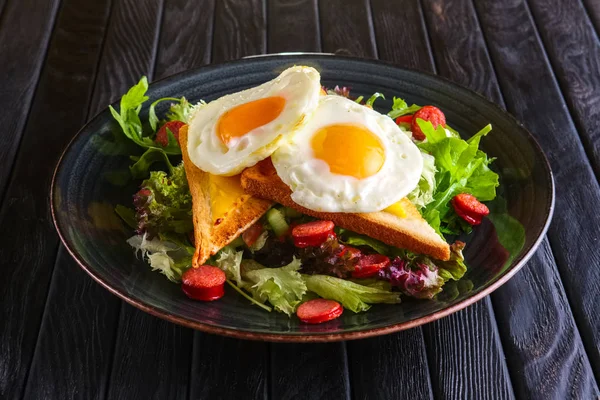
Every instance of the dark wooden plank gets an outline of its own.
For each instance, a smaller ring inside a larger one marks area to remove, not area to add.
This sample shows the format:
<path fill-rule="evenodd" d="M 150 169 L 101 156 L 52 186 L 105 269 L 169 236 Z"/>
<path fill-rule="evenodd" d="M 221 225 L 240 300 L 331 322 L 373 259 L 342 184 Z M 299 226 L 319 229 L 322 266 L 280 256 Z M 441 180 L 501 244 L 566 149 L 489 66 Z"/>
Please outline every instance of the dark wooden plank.
<path fill-rule="evenodd" d="M 0 22 L 0 42 L 2 46 L 2 59 L 9 62 L 3 62 L 0 68 L 0 74 L 3 78 L 0 94 L 0 107 L 3 111 L 0 115 L 0 124 L 3 128 L 4 133 L 0 137 L 0 164 L 4 166 L 0 171 L 0 201 L 4 198 L 5 190 L 10 177 L 11 170 L 27 119 L 35 89 L 37 84 L 60 1 L 56 0 L 47 1 L 43 0 L 8 1 L 2 11 Z"/>
<path fill-rule="evenodd" d="M 496 323 L 489 298 L 471 306 L 449 317 L 424 326 L 424 334 L 427 345 L 433 390 L 437 398 L 452 399 L 463 399 L 467 398 L 486 399 L 513 399 L 514 395 Z"/>
<path fill-rule="evenodd" d="M 387 0 L 371 0 L 374 29 L 377 45 L 379 49 L 379 58 L 386 61 L 395 63 L 402 67 L 426 70 L 430 73 L 434 71 L 429 41 L 424 23 L 422 10 L 418 0 L 403 1 L 399 7 L 398 2 L 391 2 Z M 398 23 L 402 23 L 401 28 Z"/>
<path fill-rule="evenodd" d="M 155 74 L 156 80 L 188 69 L 195 68 L 210 62 L 212 46 L 215 0 L 192 1 L 182 0 L 166 0 L 165 3 L 156 63 Z"/>
<path fill-rule="evenodd" d="M 188 395 L 192 352 L 193 331 L 157 318 L 123 303 L 121 314 L 116 335 L 117 336 L 112 371 L 108 387 L 107 399 L 182 399 Z"/>
<path fill-rule="evenodd" d="M 376 58 L 377 54 L 370 9 L 368 0 L 359 0 L 351 2 L 340 0 L 319 1 L 320 22 L 322 41 L 322 46 L 324 51 L 344 55 L 350 55 L 359 57 Z"/>
<path fill-rule="evenodd" d="M 24 399 L 60 398 L 104 399 L 106 381 L 109 373 L 108 368 L 113 358 L 111 349 L 115 336 L 116 315 L 118 315 L 118 302 L 112 298 L 107 299 L 106 290 L 91 279 L 70 257 L 65 249 L 61 246 L 54 273 L 46 307 L 24 395 Z M 59 282 L 73 282 L 73 285 L 60 285 Z"/>
<path fill-rule="evenodd" d="M 597 33 L 600 31 L 600 3 L 595 0 L 583 0 L 583 3 L 587 11 L 588 15 L 595 27 Z"/>
<path fill-rule="evenodd" d="M 261 342 L 252 342 L 199 333 L 194 336 L 194 351 L 191 375 L 190 399 L 268 399 L 268 386 L 266 382 L 266 371 L 268 371 L 268 344 Z"/>
<path fill-rule="evenodd" d="M 77 358 L 73 357 L 74 364 L 79 366 L 68 371 L 79 396 L 83 398 L 104 398 L 106 387 L 110 395 L 121 390 L 126 394 L 125 387 L 107 385 L 114 358 L 116 368 L 135 368 L 138 373 L 127 385 L 139 377 L 138 385 L 151 379 L 158 380 L 175 372 L 168 363 L 156 364 L 152 352 L 142 352 L 139 346 L 152 343 L 152 349 L 158 354 L 170 353 L 175 360 L 184 360 L 190 348 L 172 346 L 172 342 L 161 341 L 156 338 L 177 338 L 177 331 L 164 322 L 163 334 L 153 329 L 148 329 L 148 336 L 134 345 L 117 348 L 118 355 L 114 355 L 115 341 L 121 307 L 121 302 L 114 296 L 96 284 L 83 272 L 75 274 L 67 269 L 74 264 L 66 252 L 61 252 L 56 262 L 55 273 L 47 303 L 44 320 L 40 333 L 35 368 L 48 382 L 64 380 L 65 367 L 59 362 L 65 359 L 62 352 L 77 353 Z M 162 2 L 158 0 L 149 0 L 142 3 L 133 0 L 114 3 L 90 106 L 90 114 L 95 114 L 112 99 L 116 99 L 143 75 L 150 73 L 153 65 Z M 172 389 L 164 385 L 155 388 L 153 395 L 167 398 Z M 39 388 L 32 376 L 31 393 Z M 80 296 L 87 301 L 70 302 L 74 296 Z M 66 308 L 75 318 L 64 318 Z M 68 387 L 57 386 L 55 390 L 74 390 Z M 127 380 L 128 376 L 119 374 L 118 379 Z M 124 324 L 123 331 L 126 338 L 128 325 Z M 52 325 L 45 320 L 62 322 Z M 56 393 L 56 397 L 63 398 L 66 394 Z M 189 363 L 182 368 L 189 372 Z M 151 323 L 145 328 L 155 328 Z M 155 368 L 145 368 L 151 364 Z M 158 334 L 154 339 L 151 334 Z M 79 46 L 77 39 L 74 45 Z"/>
<path fill-rule="evenodd" d="M 212 62 L 216 63 L 239 58 L 250 55 L 263 54 L 266 50 L 266 22 L 265 3 L 261 0 L 222 0 L 216 2 L 214 29 Z"/>
<path fill-rule="evenodd" d="M 267 4 L 268 26 L 268 52 L 273 53 L 293 51 L 298 52 L 319 52 L 321 47 L 320 38 L 320 29 L 318 19 L 318 0 L 268 0 Z"/>
<path fill-rule="evenodd" d="M 599 270 L 595 267 L 600 259 L 600 251 L 596 245 L 597 237 L 594 227 L 600 223 L 600 217 L 593 206 L 600 201 L 600 190 L 559 90 L 536 32 L 526 4 L 519 0 L 508 0 L 501 3 L 490 1 L 477 2 L 476 5 L 508 110 L 528 126 L 540 142 L 552 166 L 556 185 L 556 210 L 548 234 L 555 257 L 585 348 L 578 348 L 577 356 L 582 358 L 585 366 L 588 355 L 597 369 L 600 317 L 596 311 L 595 300 L 600 293 Z M 564 386 L 555 389 L 558 397 L 570 392 L 573 384 L 584 384 L 587 380 L 583 379 L 576 382 L 563 382 Z M 554 319 L 553 324 L 569 326 L 571 320 Z M 579 339 L 575 328 L 571 338 L 578 343 Z M 548 352 L 554 352 L 559 357 L 559 350 L 552 348 L 546 348 Z M 555 365 L 567 365 L 567 360 L 558 360 Z M 591 369 L 585 368 L 584 373 L 592 375 Z"/>
<path fill-rule="evenodd" d="M 554 264 L 552 252 L 546 239 L 542 246 L 525 268 L 496 293 L 494 297 L 498 326 L 503 338 L 507 359 L 513 379 L 514 388 L 518 397 L 532 399 L 566 398 L 573 399 L 591 399 L 598 395 L 598 389 L 585 354 L 568 305 L 564 300 L 565 293 L 556 270 L 547 266 Z M 559 295 L 549 294 L 546 286 L 548 281 L 555 282 Z M 530 282 L 526 286 L 521 282 Z"/>
<path fill-rule="evenodd" d="M 347 372 L 348 368 L 346 351 L 344 343 L 318 344 L 271 344 L 271 384 L 270 399 L 350 399 L 350 384 Z"/>
<path fill-rule="evenodd" d="M 600 111 L 597 106 L 600 100 L 600 42 L 592 24 L 582 3 L 575 1 L 567 4 L 561 1 L 553 0 L 545 1 L 533 0 L 529 3 L 540 34 L 545 46 L 570 110 L 574 117 L 577 129 L 586 149 L 597 177 L 600 176 Z"/>
<path fill-rule="evenodd" d="M 428 362 L 422 329 L 420 327 L 398 333 L 364 340 L 348 342 L 349 362 L 350 366 L 353 398 L 358 399 L 428 399 L 433 398 Z"/>
<path fill-rule="evenodd" d="M 42 71 L 23 138 L 0 214 L 0 222 L 3 228 L 0 232 L 0 258 L 2 265 L 2 278 L 0 282 L 0 366 L 0 398 L 20 397 L 32 359 L 55 259 L 58 240 L 48 210 L 48 192 L 52 169 L 69 140 L 85 121 L 88 100 L 93 88 L 93 81 L 108 16 L 107 1 L 80 1 L 66 0 L 62 7 L 49 46 L 46 62 Z M 21 100 L 16 102 L 23 109 L 26 104 L 26 95 L 21 93 Z M 3 88 L 13 88 L 13 82 L 4 79 Z M 1 161 L 8 171 L 10 160 L 5 159 Z M 7 138 L 14 133 L 4 130 L 2 136 Z M 11 62 L 6 65 L 27 69 L 32 65 L 19 67 Z M 15 54 L 13 60 L 18 63 L 19 57 Z M 26 55 L 30 50 L 21 49 Z M 18 22 L 20 17 L 12 15 Z M 61 383 L 51 382 L 58 387 Z M 32 378 L 37 379 L 34 371 Z"/>

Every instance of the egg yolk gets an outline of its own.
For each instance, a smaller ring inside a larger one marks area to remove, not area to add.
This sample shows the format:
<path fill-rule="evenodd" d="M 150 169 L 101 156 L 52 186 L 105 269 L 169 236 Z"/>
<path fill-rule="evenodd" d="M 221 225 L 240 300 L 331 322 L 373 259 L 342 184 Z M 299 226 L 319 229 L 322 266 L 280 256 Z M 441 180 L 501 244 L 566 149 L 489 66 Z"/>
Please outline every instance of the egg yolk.
<path fill-rule="evenodd" d="M 378 137 L 369 130 L 361 126 L 349 124 L 337 124 L 327 126 L 318 130 L 312 138 L 311 145 L 316 158 L 323 160 L 328 164 L 332 173 L 350 176 L 360 179 L 366 178 L 375 174 L 380 170 L 385 160 L 385 154 L 383 146 Z"/>
<path fill-rule="evenodd" d="M 286 102 L 285 98 L 277 96 L 260 99 L 242 104 L 231 109 L 224 113 L 220 118 L 217 127 L 217 133 L 219 137 L 224 144 L 228 144 L 231 139 L 241 137 L 249 132 L 270 122 L 277 118 L 283 110 Z"/>

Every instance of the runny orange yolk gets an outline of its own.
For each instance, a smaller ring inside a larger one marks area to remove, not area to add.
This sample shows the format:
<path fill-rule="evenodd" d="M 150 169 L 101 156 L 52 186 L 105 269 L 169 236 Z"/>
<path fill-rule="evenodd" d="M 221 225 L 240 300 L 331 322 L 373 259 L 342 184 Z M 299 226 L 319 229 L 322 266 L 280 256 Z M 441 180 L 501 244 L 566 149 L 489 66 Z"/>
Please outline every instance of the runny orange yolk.
<path fill-rule="evenodd" d="M 220 118 L 217 125 L 217 133 L 219 137 L 224 144 L 228 144 L 231 139 L 241 137 L 249 132 L 270 122 L 277 118 L 283 110 L 286 102 L 285 98 L 277 96 L 260 99 L 242 104 L 231 109 L 224 113 Z"/>
<path fill-rule="evenodd" d="M 375 174 L 380 170 L 385 160 L 385 154 L 384 149 L 378 137 L 369 130 L 361 126 L 349 124 L 337 124 L 327 126 L 318 130 L 312 139 L 311 144 L 315 157 L 324 161 L 328 164 L 332 173 L 350 176 L 360 179 L 366 178 Z"/>

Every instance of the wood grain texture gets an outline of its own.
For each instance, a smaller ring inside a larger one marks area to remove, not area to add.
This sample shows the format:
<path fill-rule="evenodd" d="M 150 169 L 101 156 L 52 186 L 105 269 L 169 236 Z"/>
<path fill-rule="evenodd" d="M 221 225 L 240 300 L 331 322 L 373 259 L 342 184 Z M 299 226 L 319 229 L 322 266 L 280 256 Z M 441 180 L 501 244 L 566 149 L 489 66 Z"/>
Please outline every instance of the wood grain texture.
<path fill-rule="evenodd" d="M 592 22 L 595 27 L 597 33 L 600 32 L 600 3 L 596 0 L 581 0 L 585 7 L 588 15 Z"/>
<path fill-rule="evenodd" d="M 371 16 L 371 12 L 368 0 L 347 1 L 339 0 L 319 1 L 320 22 L 322 41 L 322 47 L 324 51 L 344 55 L 349 55 L 358 57 L 377 58 L 377 51 L 373 29 L 373 22 Z"/>
<path fill-rule="evenodd" d="M 438 71 L 438 74 L 442 75 L 487 97 L 498 104 L 502 102 L 496 79 L 477 18 L 476 14 L 471 1 L 463 0 L 449 2 L 441 0 L 424 0 L 423 5 Z"/>
<path fill-rule="evenodd" d="M 312 344 L 282 344 L 278 343 L 270 345 L 271 361 L 270 365 L 271 373 L 271 382 L 270 399 L 350 399 L 350 382 L 348 378 L 348 372 L 347 357 L 344 343 Z"/>
<path fill-rule="evenodd" d="M 321 48 L 321 43 L 319 21 L 318 0 L 267 0 L 267 7 L 268 29 L 268 40 L 267 45 L 268 53 L 289 52 L 299 51 L 300 52 L 319 52 Z"/>
<path fill-rule="evenodd" d="M 119 308 L 119 302 L 109 294 L 80 268 L 65 250 L 61 246 L 54 273 L 46 307 L 24 396 L 25 399 L 61 399 L 70 398 L 93 399 L 104 399 L 106 382 L 110 373 L 109 368 L 113 358 L 112 351 Z M 61 284 L 61 282 L 72 282 L 73 284 Z"/>
<path fill-rule="evenodd" d="M 212 62 L 216 63 L 236 59 L 250 55 L 263 54 L 266 50 L 266 14 L 265 5 L 262 0 L 222 0 L 216 2 L 214 29 Z"/>
<path fill-rule="evenodd" d="M 576 127 L 583 142 L 597 177 L 600 176 L 600 86 L 600 41 L 582 3 L 576 1 L 568 3 L 556 0 L 541 1 L 537 0 L 530 0 L 529 4 L 542 39 L 570 110 L 575 120 Z"/>
<path fill-rule="evenodd" d="M 564 291 L 556 269 L 546 267 L 554 263 L 553 257 L 548 241 L 544 240 L 540 250 L 534 256 L 527 266 L 495 294 L 494 301 L 496 305 L 498 326 L 504 340 L 505 350 L 513 381 L 515 391 L 519 398 L 538 399 L 592 399 L 598 395 L 598 388 L 592 374 L 568 305 L 564 300 Z M 559 296 L 548 294 L 547 285 L 549 281 L 555 283 Z M 528 286 L 522 282 L 529 282 Z"/>
<path fill-rule="evenodd" d="M 194 345 L 193 362 L 190 377 L 190 399 L 268 399 L 268 388 L 266 372 L 268 368 L 268 343 L 245 341 L 207 334 L 198 333 L 194 337 Z"/>
<path fill-rule="evenodd" d="M 155 55 L 161 15 L 163 7 L 163 0 L 120 0 L 115 2 L 110 18 L 110 22 L 106 40 L 106 44 L 103 52 L 90 109 L 90 116 L 95 115 L 113 102 L 119 99 L 133 84 L 137 83 L 142 75 L 148 75 L 152 76 L 155 63 Z"/>
<path fill-rule="evenodd" d="M 189 375 L 191 364 L 193 331 L 157 318 L 123 303 L 118 326 L 113 366 L 108 388 L 107 399 L 182 399 L 188 395 Z"/>
<path fill-rule="evenodd" d="M 513 399 L 514 396 L 510 378 L 491 305 L 489 301 L 481 301 L 449 317 L 424 326 L 423 330 L 427 347 L 433 389 L 437 398 L 452 399 Z"/>
<path fill-rule="evenodd" d="M 4 166 L 0 171 L 0 201 L 3 199 L 17 149 L 20 143 L 23 131 L 48 45 L 60 0 L 24 0 L 9 2 L 3 7 L 0 22 L 0 39 L 2 59 L 6 61 L 0 65 L 0 75 L 2 82 L 0 89 L 0 125 L 5 133 L 0 136 L 0 164 Z"/>
<path fill-rule="evenodd" d="M 52 170 L 66 144 L 85 121 L 88 100 L 93 88 L 93 81 L 108 17 L 107 1 L 78 1 L 66 0 L 63 4 L 49 46 L 46 62 L 41 74 L 20 148 L 12 172 L 12 179 L 6 191 L 6 199 L 0 212 L 0 222 L 3 227 L 0 231 L 0 263 L 3 267 L 0 282 L 0 389 L 0 398 L 13 398 L 21 395 L 33 355 L 52 272 L 54 267 L 58 241 L 48 208 L 48 192 Z M 10 88 L 13 83 L 3 80 L 3 88 Z M 9 131 L 3 130 L 3 138 L 13 134 Z M 7 158 L 1 162 L 9 170 Z M 38 379 L 33 371 L 31 379 Z M 24 98 L 21 107 L 26 104 Z"/>
<path fill-rule="evenodd" d="M 600 191 L 559 91 L 541 45 L 535 34 L 533 22 L 525 4 L 518 0 L 508 0 L 501 3 L 489 1 L 476 2 L 476 5 L 506 103 L 509 110 L 530 128 L 544 149 L 553 169 L 556 187 L 556 210 L 548 235 L 574 315 L 588 354 L 592 360 L 597 360 L 600 317 L 596 311 L 594 304 L 600 290 L 598 281 L 599 269 L 586 266 L 597 265 L 600 257 L 596 232 L 588 227 L 599 225 L 599 218 L 594 206 L 600 199 Z M 556 388 L 559 397 L 571 391 L 574 382 L 563 382 L 564 385 Z M 559 358 L 559 350 L 553 347 L 540 347 L 548 353 L 555 352 Z M 552 323 L 560 325 L 571 323 L 560 319 L 560 313 Z M 584 349 L 579 347 L 577 353 L 587 360 Z M 548 287 L 555 287 L 561 282 L 548 282 Z M 578 343 L 579 338 L 574 331 L 572 339 Z M 591 369 L 586 367 L 585 374 L 592 374 Z M 557 293 L 555 289 L 545 295 Z M 568 364 L 560 361 L 555 365 Z M 557 298 L 563 301 L 560 292 Z M 542 277 L 541 271 L 536 271 Z"/>
<path fill-rule="evenodd" d="M 399 3 L 386 0 L 371 0 L 372 13 L 375 33 L 380 59 L 397 64 L 401 67 L 419 69 L 434 73 L 430 46 L 419 0 L 410 0 Z M 402 20 L 402 28 L 397 27 Z"/>
<path fill-rule="evenodd" d="M 398 333 L 365 340 L 352 341 L 348 343 L 349 365 L 351 373 L 353 399 L 429 399 L 434 397 L 429 376 L 429 368 L 422 330 L 420 327 Z"/>
<path fill-rule="evenodd" d="M 192 1 L 184 0 L 165 0 L 163 20 L 160 33 L 158 52 L 154 74 L 156 79 L 160 79 L 188 69 L 195 68 L 210 62 L 212 46 L 215 0 Z"/>

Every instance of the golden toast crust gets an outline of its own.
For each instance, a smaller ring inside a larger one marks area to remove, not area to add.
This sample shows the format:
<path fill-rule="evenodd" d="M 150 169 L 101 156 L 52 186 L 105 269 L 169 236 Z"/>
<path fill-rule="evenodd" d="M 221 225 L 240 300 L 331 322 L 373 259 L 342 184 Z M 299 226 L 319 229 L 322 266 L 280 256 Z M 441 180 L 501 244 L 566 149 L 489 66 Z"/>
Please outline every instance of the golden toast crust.
<path fill-rule="evenodd" d="M 215 221 L 212 215 L 210 193 L 210 174 L 199 169 L 189 158 L 187 146 L 187 124 L 179 130 L 179 139 L 182 151 L 184 165 L 193 203 L 192 207 L 195 245 L 196 250 L 193 259 L 193 266 L 197 267 L 205 263 L 207 259 L 236 238 L 251 225 L 255 222 L 272 206 L 273 202 L 248 195 L 245 195 L 235 203 L 233 208 L 222 217 Z"/>
<path fill-rule="evenodd" d="M 363 213 L 357 214 L 319 212 L 307 209 L 295 203 L 291 198 L 291 190 L 278 176 L 270 158 L 268 158 L 245 170 L 241 176 L 242 187 L 249 193 L 255 196 L 271 200 L 297 210 L 305 214 L 324 220 L 330 220 L 340 227 L 380 240 L 386 244 L 405 249 L 421 254 L 425 254 L 441 260 L 448 260 L 450 256 L 450 250 L 449 246 L 422 217 L 414 205 L 406 198 L 401 201 L 406 214 L 405 219 L 386 212 Z"/>

